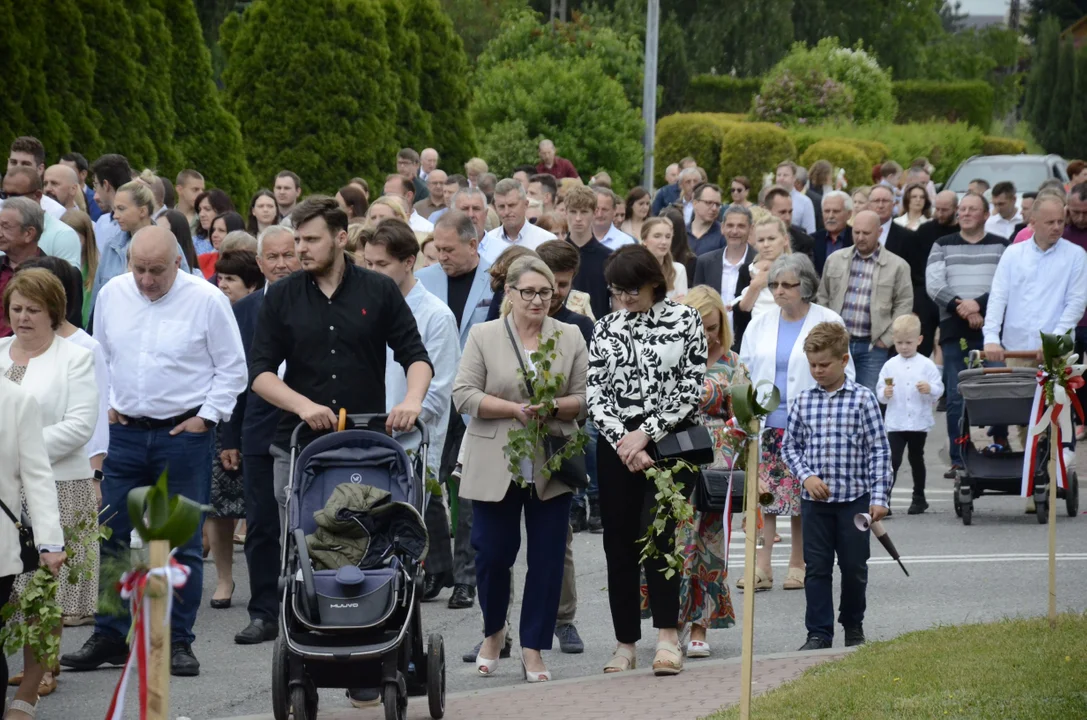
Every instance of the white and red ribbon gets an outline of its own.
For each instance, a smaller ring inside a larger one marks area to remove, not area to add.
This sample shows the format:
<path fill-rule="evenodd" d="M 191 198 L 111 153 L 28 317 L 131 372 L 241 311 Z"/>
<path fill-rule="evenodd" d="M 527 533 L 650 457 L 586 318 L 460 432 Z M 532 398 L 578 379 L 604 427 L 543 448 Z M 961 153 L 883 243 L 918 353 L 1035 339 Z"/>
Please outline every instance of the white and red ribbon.
<path fill-rule="evenodd" d="M 1053 382 L 1053 406 L 1048 406 L 1046 402 L 1046 386 L 1050 379 L 1050 374 L 1040 369 L 1037 375 L 1038 380 L 1031 409 L 1028 445 L 1025 449 L 1021 483 L 1021 496 L 1028 497 L 1033 496 L 1035 470 L 1038 454 L 1040 435 L 1052 426 L 1057 438 L 1057 475 L 1055 479 L 1061 489 L 1067 489 L 1067 472 L 1063 455 L 1063 438 L 1073 436 L 1071 408 L 1075 408 L 1082 421 L 1085 414 L 1073 391 L 1084 385 L 1084 365 L 1069 365 L 1065 370 L 1064 383 L 1059 380 Z"/>
<path fill-rule="evenodd" d="M 134 622 L 130 652 L 107 712 L 106 720 L 121 720 L 124 714 L 125 696 L 128 682 L 134 667 L 138 676 L 139 718 L 143 720 L 147 717 L 148 697 L 148 660 L 150 653 L 150 603 L 144 602 L 147 583 L 150 577 L 165 577 L 169 586 L 166 598 L 165 626 L 168 633 L 171 626 L 172 605 L 174 591 L 187 583 L 191 569 L 177 562 L 172 551 L 167 565 L 163 567 L 130 571 L 123 574 L 119 586 L 122 599 L 130 601 Z"/>

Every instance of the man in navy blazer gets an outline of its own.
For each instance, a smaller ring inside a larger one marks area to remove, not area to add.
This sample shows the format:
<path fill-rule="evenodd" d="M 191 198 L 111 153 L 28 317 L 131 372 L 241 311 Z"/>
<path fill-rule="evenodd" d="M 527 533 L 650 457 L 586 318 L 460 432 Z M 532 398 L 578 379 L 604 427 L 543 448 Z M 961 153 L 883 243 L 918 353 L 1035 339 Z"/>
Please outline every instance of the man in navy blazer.
<path fill-rule="evenodd" d="M 280 554 L 280 506 L 274 494 L 273 477 L 273 457 L 269 452 L 282 412 L 248 388 L 238 399 L 232 418 L 221 425 L 221 443 L 224 467 L 231 469 L 241 464 L 244 484 L 247 528 L 244 548 L 249 572 L 251 595 L 248 607 L 250 624 L 234 636 L 237 644 L 257 644 L 277 637 L 278 585 Z M 276 224 L 268 228 L 258 238 L 257 261 L 269 285 L 301 268 L 295 251 L 293 230 Z M 245 351 L 249 355 L 267 285 L 235 303 L 233 307 Z"/>
<path fill-rule="evenodd" d="M 853 204 L 848 194 L 838 190 L 827 192 L 822 199 L 822 216 L 824 228 L 816 231 L 812 237 L 814 242 L 813 258 L 816 271 L 821 277 L 826 259 L 833 251 L 853 246 L 852 229 L 847 223 L 852 214 Z"/>

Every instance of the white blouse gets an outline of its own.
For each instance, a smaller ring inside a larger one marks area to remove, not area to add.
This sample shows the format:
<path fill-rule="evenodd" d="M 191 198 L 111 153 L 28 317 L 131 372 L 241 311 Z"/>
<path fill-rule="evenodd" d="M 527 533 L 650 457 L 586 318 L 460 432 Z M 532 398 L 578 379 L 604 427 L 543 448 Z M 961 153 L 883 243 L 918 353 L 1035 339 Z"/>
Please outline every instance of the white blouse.
<path fill-rule="evenodd" d="M 885 363 L 879 374 L 876 391 L 879 402 L 887 405 L 885 424 L 888 432 L 928 432 L 935 424 L 933 410 L 944 389 L 940 371 L 930 359 L 919 354 L 907 358 L 896 355 Z M 930 391 L 927 395 L 921 394 L 916 387 L 921 380 L 930 384 Z M 894 392 L 890 399 L 886 398 L 887 379 L 893 380 Z"/>

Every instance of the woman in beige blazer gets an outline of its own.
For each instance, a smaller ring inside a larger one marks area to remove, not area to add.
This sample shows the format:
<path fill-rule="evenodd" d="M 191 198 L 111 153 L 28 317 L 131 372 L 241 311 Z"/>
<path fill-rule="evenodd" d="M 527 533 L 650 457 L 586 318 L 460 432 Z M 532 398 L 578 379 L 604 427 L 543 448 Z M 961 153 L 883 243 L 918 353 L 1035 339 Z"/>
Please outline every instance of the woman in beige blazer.
<path fill-rule="evenodd" d="M 520 624 L 524 678 L 532 683 L 551 679 L 539 651 L 551 648 L 561 588 L 572 489 L 557 479 L 546 480 L 539 471 L 545 459 L 542 446 L 522 472 L 529 485 L 526 489 L 513 480 L 505 450 L 509 431 L 525 426 L 540 408 L 528 404 L 529 392 L 518 373 L 521 363 L 532 369 L 531 354 L 550 338 L 556 337 L 555 356 L 549 371 L 564 376 L 553 418 L 547 422 L 553 434 L 569 437 L 577 431 L 576 421 L 586 416 L 587 349 L 581 332 L 575 327 L 547 317 L 555 282 L 551 270 L 536 256 L 525 256 L 514 261 L 507 273 L 505 294 L 509 312 L 500 319 L 476 325 L 470 332 L 452 392 L 457 411 L 471 416 L 463 442 L 463 470 L 459 496 L 472 500 L 474 516 L 471 541 L 476 553 L 477 583 L 486 636 L 475 663 L 480 675 L 494 675 L 505 639 L 506 616 L 510 597 L 511 570 L 519 550 L 522 507 L 528 538 L 528 572 L 525 583 Z"/>

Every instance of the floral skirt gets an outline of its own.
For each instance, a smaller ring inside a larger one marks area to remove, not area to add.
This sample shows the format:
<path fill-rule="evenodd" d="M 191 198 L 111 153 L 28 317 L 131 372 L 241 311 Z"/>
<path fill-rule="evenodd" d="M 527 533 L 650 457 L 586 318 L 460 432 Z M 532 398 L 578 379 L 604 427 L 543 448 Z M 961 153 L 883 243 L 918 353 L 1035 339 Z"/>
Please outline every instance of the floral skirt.
<path fill-rule="evenodd" d="M 75 553 L 61 566 L 57 599 L 64 616 L 79 617 L 95 614 L 97 605 L 100 558 L 100 548 L 98 542 L 83 542 L 76 538 L 69 538 L 68 548 L 75 547 Z M 56 483 L 61 526 L 68 532 L 86 517 L 86 528 L 93 528 L 97 522 L 98 502 L 92 479 L 61 481 Z M 22 592 L 26 589 L 32 574 L 24 573 L 17 576 L 10 597 L 13 604 L 18 602 Z M 81 570 L 78 577 L 70 577 L 70 569 L 73 565 Z M 23 618 L 17 613 L 9 622 L 24 622 Z M 89 529 L 84 535 L 92 533 L 94 529 Z"/>
<path fill-rule="evenodd" d="M 229 471 L 222 466 L 220 458 L 222 447 L 217 434 L 215 444 L 210 495 L 210 505 L 212 509 L 208 514 L 208 518 L 246 518 L 243 474 L 241 470 Z"/>
<path fill-rule="evenodd" d="M 802 484 L 791 472 L 781 456 L 781 452 L 785 429 L 767 427 L 761 438 L 761 454 L 758 479 L 767 485 L 774 498 L 773 503 L 762 509 L 763 514 L 781 516 L 799 516 L 801 512 L 800 499 Z"/>

